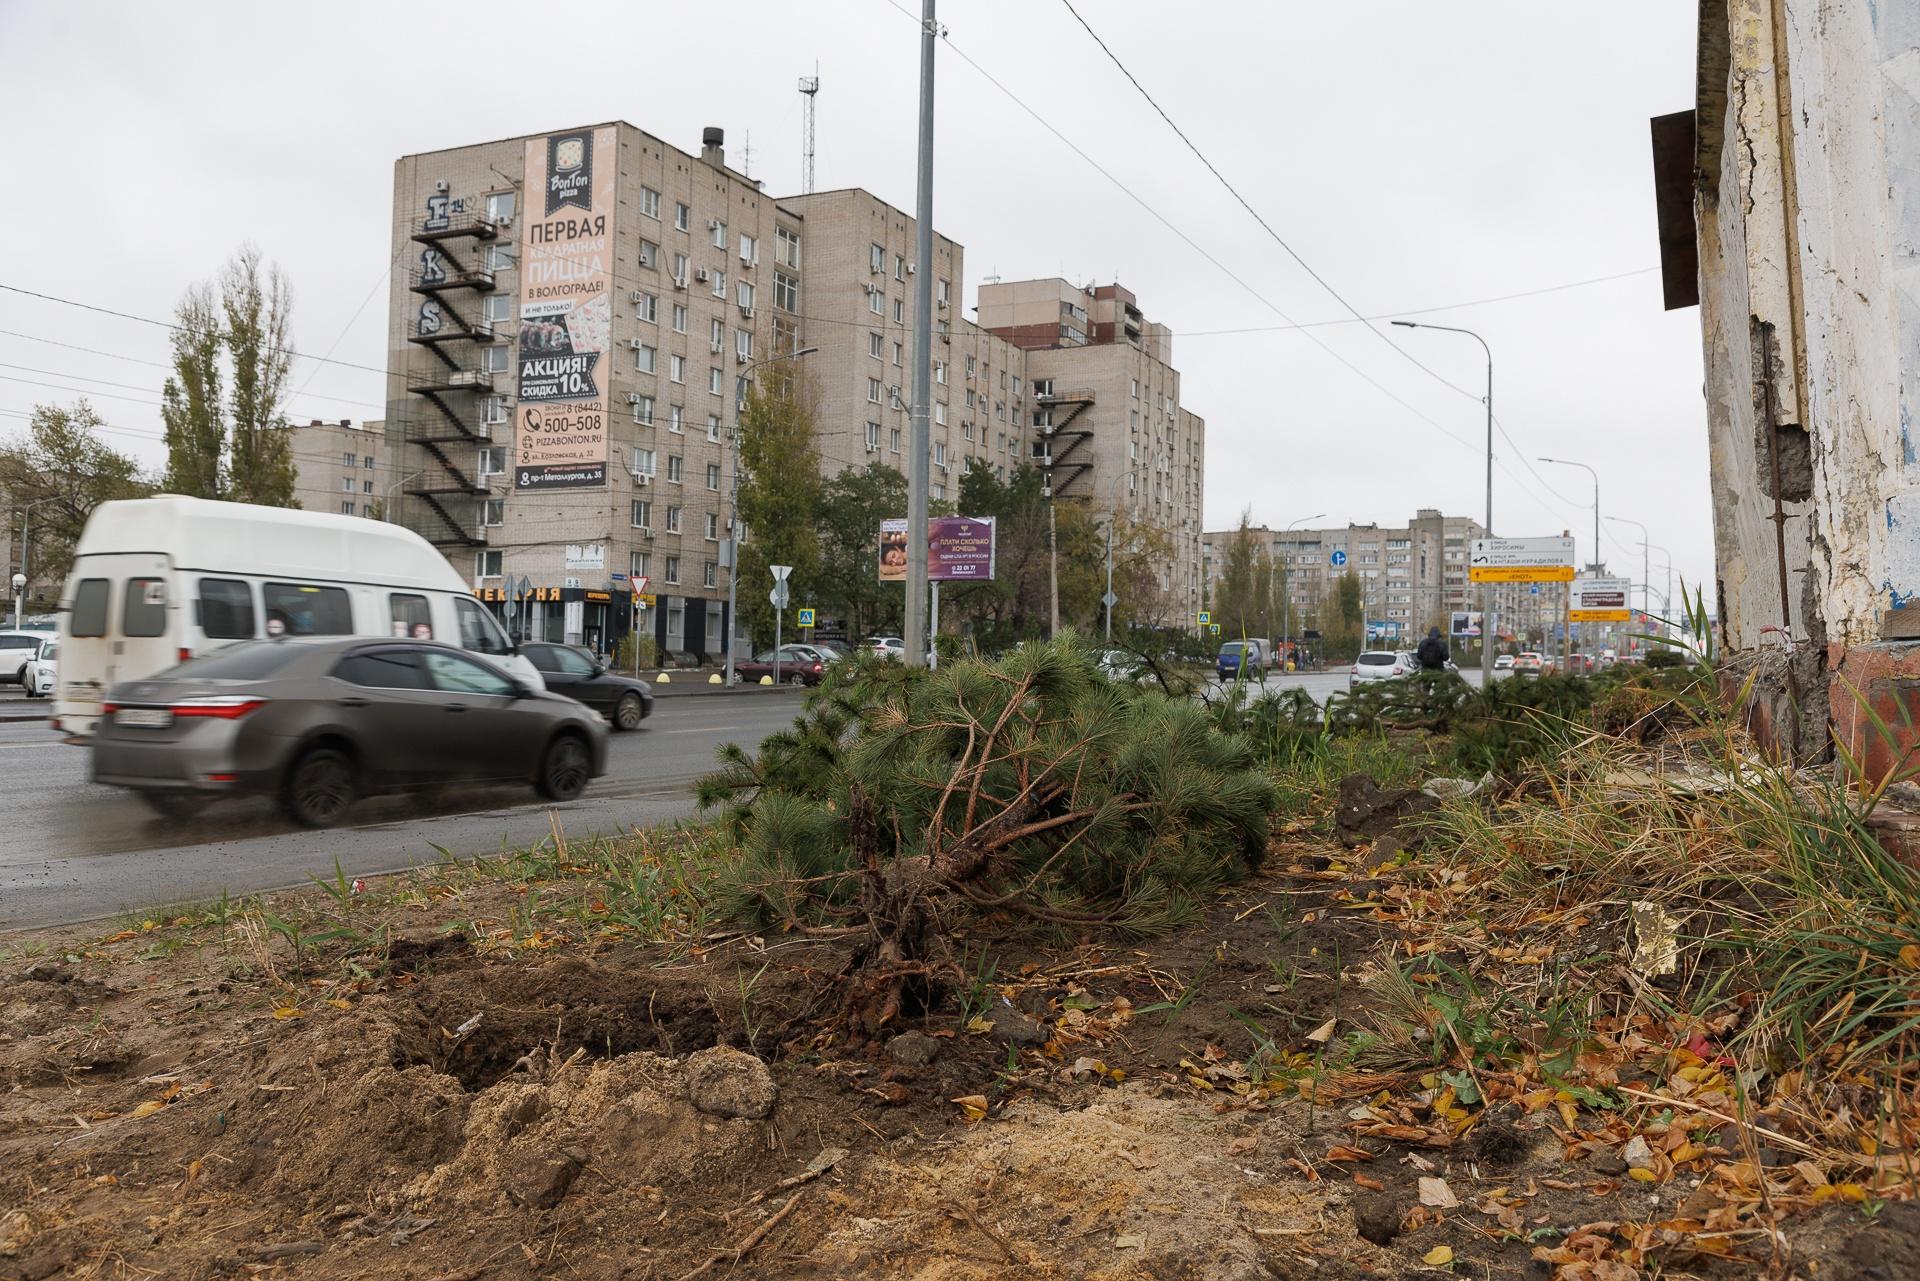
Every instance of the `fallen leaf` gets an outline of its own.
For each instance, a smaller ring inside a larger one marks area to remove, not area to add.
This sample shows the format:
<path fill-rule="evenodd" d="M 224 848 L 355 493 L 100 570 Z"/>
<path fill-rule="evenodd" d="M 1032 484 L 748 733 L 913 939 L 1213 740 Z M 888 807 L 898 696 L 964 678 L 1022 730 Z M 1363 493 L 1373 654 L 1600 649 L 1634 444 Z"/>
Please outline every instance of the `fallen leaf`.
<path fill-rule="evenodd" d="M 156 1100 L 147 1100 L 136 1107 L 128 1114 L 131 1119 L 138 1119 L 150 1116 L 164 1109 L 166 1103 Z"/>
<path fill-rule="evenodd" d="M 1443 1177 L 1423 1176 L 1418 1179 L 1419 1200 L 1422 1205 L 1438 1208 L 1456 1208 L 1461 1204 Z"/>
<path fill-rule="evenodd" d="M 1649 1183 L 1656 1182 L 1659 1178 L 1653 1170 L 1642 1167 L 1636 1167 L 1627 1170 L 1627 1177 L 1638 1182 Z"/>
<path fill-rule="evenodd" d="M 1237 1156 L 1252 1152 L 1257 1146 L 1257 1140 L 1250 1136 L 1244 1136 L 1235 1139 L 1230 1142 L 1228 1149 L 1229 1154 Z"/>
<path fill-rule="evenodd" d="M 1375 1156 L 1370 1152 L 1345 1145 L 1334 1145 L 1328 1152 L 1325 1159 L 1332 1162 L 1371 1162 Z"/>
<path fill-rule="evenodd" d="M 970 1033 L 977 1035 L 983 1035 L 992 1031 L 994 1025 L 982 1015 L 974 1015 L 966 1025 L 966 1030 Z"/>
<path fill-rule="evenodd" d="M 1316 1044 L 1325 1044 L 1331 1039 L 1338 1020 L 1330 1018 L 1318 1027 L 1306 1034 L 1305 1041 Z"/>
<path fill-rule="evenodd" d="M 950 1099 L 950 1102 L 960 1106 L 967 1121 L 974 1122 L 984 1117 L 987 1113 L 989 1106 L 987 1098 L 981 1094 Z"/>
<path fill-rule="evenodd" d="M 1900 963 L 1907 969 L 1920 969 L 1920 944 L 1908 944 L 1901 947 L 1898 954 Z"/>
<path fill-rule="evenodd" d="M 276 1008 L 273 1012 L 273 1017 L 278 1020 L 282 1020 L 305 1017 L 305 1011 L 296 1006 L 284 1006 Z"/>
<path fill-rule="evenodd" d="M 328 998 L 325 1003 L 330 1006 L 340 1010 L 349 1010 L 351 1006 L 350 1002 L 341 998 Z"/>
<path fill-rule="evenodd" d="M 1145 1235 L 1118 1235 L 1114 1238 L 1113 1245 L 1115 1249 L 1138 1249 L 1144 1247 L 1146 1240 Z"/>
<path fill-rule="evenodd" d="M 1357 1173 L 1352 1176 L 1353 1184 L 1375 1191 L 1385 1191 L 1384 1183 L 1365 1174 Z"/>
<path fill-rule="evenodd" d="M 1445 1245 L 1438 1245 L 1425 1254 L 1422 1259 L 1425 1264 L 1438 1267 L 1451 1264 L 1454 1259 L 1454 1253 L 1450 1247 Z"/>

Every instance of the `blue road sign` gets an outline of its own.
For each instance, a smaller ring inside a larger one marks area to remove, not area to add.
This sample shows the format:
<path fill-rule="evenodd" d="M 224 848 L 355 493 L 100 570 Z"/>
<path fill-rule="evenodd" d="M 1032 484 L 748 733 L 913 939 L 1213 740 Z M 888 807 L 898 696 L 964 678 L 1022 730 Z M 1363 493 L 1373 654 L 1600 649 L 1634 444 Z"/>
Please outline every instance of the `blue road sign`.
<path fill-rule="evenodd" d="M 1347 553 L 1343 550 L 1337 549 L 1330 554 L 1330 562 L 1334 567 L 1344 566 L 1348 561 Z"/>

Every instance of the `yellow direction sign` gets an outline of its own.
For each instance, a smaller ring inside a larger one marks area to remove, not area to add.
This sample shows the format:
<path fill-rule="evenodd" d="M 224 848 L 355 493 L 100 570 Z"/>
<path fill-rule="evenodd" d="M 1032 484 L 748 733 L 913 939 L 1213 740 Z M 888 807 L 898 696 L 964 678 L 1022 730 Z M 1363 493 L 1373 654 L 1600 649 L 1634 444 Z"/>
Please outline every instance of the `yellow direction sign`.
<path fill-rule="evenodd" d="M 1507 583 L 1572 582 L 1576 574 L 1572 565 L 1546 565 L 1539 566 L 1472 567 L 1469 572 L 1469 581 L 1477 583 Z"/>
<path fill-rule="evenodd" d="M 1590 577 L 1577 581 L 1571 591 L 1569 617 L 1571 622 L 1629 622 L 1631 617 L 1629 602 L 1632 583 L 1627 579 Z"/>

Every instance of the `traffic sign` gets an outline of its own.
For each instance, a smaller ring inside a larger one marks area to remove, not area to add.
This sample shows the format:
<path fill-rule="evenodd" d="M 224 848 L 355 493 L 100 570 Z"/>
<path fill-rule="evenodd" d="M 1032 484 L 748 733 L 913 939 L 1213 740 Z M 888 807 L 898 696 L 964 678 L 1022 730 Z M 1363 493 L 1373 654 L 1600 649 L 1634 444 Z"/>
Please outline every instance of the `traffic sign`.
<path fill-rule="evenodd" d="M 1211 611 L 1203 610 L 1198 612 L 1198 624 L 1204 626 L 1211 624 Z"/>
<path fill-rule="evenodd" d="M 783 565 L 770 565 L 769 568 L 776 583 L 785 583 L 792 572 L 792 566 Z"/>
<path fill-rule="evenodd" d="M 775 586 L 769 594 L 769 601 L 777 609 L 785 609 L 789 603 L 789 590 L 787 582 L 781 579 Z"/>
<path fill-rule="evenodd" d="M 1114 605 L 1118 603 L 1118 597 L 1113 592 L 1107 591 L 1101 599 L 1101 604 L 1106 608 L 1111 609 Z"/>
<path fill-rule="evenodd" d="M 1542 582 L 1571 582 L 1574 577 L 1574 541 L 1570 536 L 1510 539 L 1488 538 L 1472 540 L 1469 561 L 1469 579 L 1473 582 L 1537 583 Z"/>
<path fill-rule="evenodd" d="M 1217 635 L 1221 633 L 1221 625 L 1216 623 L 1209 625 L 1209 629 L 1212 634 Z"/>
<path fill-rule="evenodd" d="M 816 624 L 816 608 L 803 607 L 797 610 L 797 621 L 799 626 L 803 628 L 813 628 Z"/>
<path fill-rule="evenodd" d="M 634 594 L 639 595 L 646 594 L 650 583 L 650 575 L 633 575 L 631 581 L 631 587 Z"/>
<path fill-rule="evenodd" d="M 1331 554 L 1329 558 L 1331 564 L 1336 567 L 1343 566 L 1347 563 L 1348 559 L 1347 553 L 1344 550 L 1336 549 Z"/>
<path fill-rule="evenodd" d="M 1576 581 L 1571 591 L 1569 618 L 1575 622 L 1627 622 L 1632 618 L 1628 602 L 1631 585 L 1630 580 L 1615 578 L 1587 578 Z"/>

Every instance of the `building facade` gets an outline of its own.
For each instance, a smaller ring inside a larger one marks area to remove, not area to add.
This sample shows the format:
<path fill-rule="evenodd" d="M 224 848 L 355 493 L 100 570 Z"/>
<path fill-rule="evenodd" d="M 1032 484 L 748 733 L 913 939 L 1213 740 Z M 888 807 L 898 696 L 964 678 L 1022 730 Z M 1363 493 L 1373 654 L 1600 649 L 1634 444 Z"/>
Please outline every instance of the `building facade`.
<path fill-rule="evenodd" d="M 388 473 L 385 424 L 378 420 L 356 423 L 349 420 L 328 421 L 312 420 L 307 425 L 289 427 L 295 469 L 295 503 L 304 510 L 379 518 L 386 513 L 390 488 L 397 478 Z"/>
<path fill-rule="evenodd" d="M 907 472 L 915 219 L 859 188 L 775 198 L 726 163 L 721 130 L 711 128 L 697 157 L 621 121 L 404 157 L 395 164 L 392 246 L 401 262 L 390 290 L 388 454 L 393 472 L 392 516 L 435 542 L 519 633 L 610 649 L 635 626 L 652 635 L 663 653 L 724 653 L 732 426 L 751 377 L 767 357 L 813 349 L 790 365 L 815 405 L 822 468 L 830 474 L 879 462 Z M 1089 322 L 1072 333 L 1007 335 L 963 317 L 964 246 L 935 235 L 930 499 L 951 502 L 970 462 L 1005 476 L 1022 463 L 1052 464 L 1054 494 L 1159 522 L 1176 537 L 1165 590 L 1197 608 L 1203 421 L 1182 407 L 1166 331 L 1146 324 L 1123 289 L 1073 290 Z M 990 285 L 981 309 L 999 305 Z"/>

